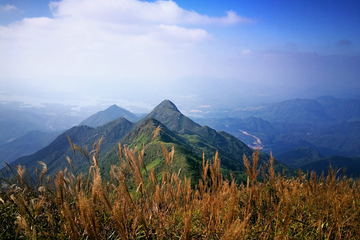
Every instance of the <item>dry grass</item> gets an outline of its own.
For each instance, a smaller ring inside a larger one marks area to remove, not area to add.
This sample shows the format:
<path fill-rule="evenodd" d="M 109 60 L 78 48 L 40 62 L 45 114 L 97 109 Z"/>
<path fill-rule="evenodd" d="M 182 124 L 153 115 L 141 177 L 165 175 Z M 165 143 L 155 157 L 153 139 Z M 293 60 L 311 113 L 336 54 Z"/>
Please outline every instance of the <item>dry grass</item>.
<path fill-rule="evenodd" d="M 233 179 L 227 180 L 220 175 L 220 160 L 217 153 L 210 162 L 203 157 L 203 171 L 197 185 L 192 189 L 189 178 L 179 179 L 179 173 L 172 172 L 171 163 L 177 159 L 173 148 L 170 152 L 163 146 L 164 169 L 160 180 L 152 169 L 146 169 L 143 158 L 144 150 L 133 150 L 119 145 L 119 166 L 112 166 L 110 183 L 101 178 L 97 160 L 100 141 L 93 146 L 93 152 L 82 151 L 74 144 L 72 149 L 88 155 L 92 162 L 87 175 L 75 175 L 74 171 L 62 170 L 54 178 L 46 177 L 46 165 L 41 163 L 42 169 L 35 184 L 26 173 L 25 169 L 20 166 L 11 175 L 3 176 L 0 192 L 1 226 L 0 239 L 11 239 L 15 236 L 19 239 L 239 239 L 353 239 L 360 236 L 360 189 L 359 180 L 343 178 L 336 179 L 334 170 L 330 169 L 328 177 L 317 177 L 314 172 L 308 176 L 300 173 L 298 178 L 288 179 L 274 173 L 272 157 L 267 169 L 263 171 L 263 180 L 258 181 L 259 169 L 257 165 L 258 153 L 254 153 L 251 163 L 245 155 L 244 162 L 248 177 L 247 183 L 238 185 Z"/>

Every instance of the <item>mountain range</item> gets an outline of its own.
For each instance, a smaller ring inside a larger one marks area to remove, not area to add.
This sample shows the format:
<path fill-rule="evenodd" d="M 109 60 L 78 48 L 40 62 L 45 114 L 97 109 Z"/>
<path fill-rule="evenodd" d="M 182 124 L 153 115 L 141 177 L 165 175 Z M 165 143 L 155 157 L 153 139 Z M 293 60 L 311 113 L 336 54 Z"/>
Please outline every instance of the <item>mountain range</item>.
<path fill-rule="evenodd" d="M 360 99 L 356 98 L 346 99 L 340 99 L 330 96 L 324 96 L 313 99 L 295 99 L 253 107 L 231 110 L 228 115 L 235 118 L 258 117 L 264 120 L 272 122 L 294 123 L 311 124 L 333 124 L 354 121 L 360 121 Z"/>
<path fill-rule="evenodd" d="M 35 172 L 35 168 L 40 166 L 39 161 L 46 163 L 49 174 L 54 174 L 61 169 L 70 168 L 66 159 L 68 155 L 72 160 L 75 171 L 87 172 L 89 165 L 88 161 L 78 152 L 73 152 L 70 146 L 68 136 L 74 144 L 90 151 L 94 143 L 103 137 L 100 149 L 99 165 L 103 173 L 109 173 L 111 165 L 120 163 L 117 143 L 131 147 L 144 148 L 145 163 L 159 172 L 164 165 L 164 161 L 162 157 L 162 145 L 170 151 L 171 147 L 175 148 L 174 169 L 180 171 L 182 175 L 191 176 L 194 182 L 200 177 L 200 167 L 202 163 L 203 152 L 208 160 L 213 158 L 217 150 L 221 161 L 221 168 L 224 175 L 230 175 L 231 170 L 239 181 L 245 181 L 246 177 L 244 173 L 243 154 L 250 159 L 254 151 L 234 136 L 222 131 L 218 132 L 209 127 L 199 125 L 189 118 L 182 114 L 172 102 L 165 100 L 156 107 L 147 115 L 138 122 L 133 123 L 124 118 L 119 118 L 101 126 L 94 128 L 85 125 L 73 127 L 59 136 L 48 146 L 29 156 L 21 157 L 9 165 L 13 167 L 19 164 L 24 165 L 31 173 Z M 284 172 L 289 175 L 294 174 L 293 170 L 280 162 L 275 161 L 275 169 L 279 172 Z M 270 157 L 260 151 L 259 158 L 259 165 L 267 163 Z M 161 127 L 155 142 L 151 141 L 157 126 Z"/>
<path fill-rule="evenodd" d="M 8 143 L 24 135 L 30 131 L 36 131 L 34 130 L 42 131 L 46 131 L 50 130 L 48 126 L 46 126 L 45 121 L 45 116 L 41 116 L 37 114 L 23 111 L 6 110 L 1 112 L 0 119 L 0 144 Z"/>
<path fill-rule="evenodd" d="M 330 166 L 334 169 L 338 171 L 338 174 L 342 175 L 344 173 L 348 176 L 358 177 L 360 172 L 360 157 L 351 157 L 341 156 L 335 155 L 326 157 L 318 152 L 310 148 L 306 147 L 301 147 L 282 154 L 278 156 L 278 160 L 282 161 L 289 166 L 297 169 L 301 169 L 306 172 L 315 171 L 319 175 L 323 173 L 327 175 L 327 171 Z"/>
<path fill-rule="evenodd" d="M 178 157 L 182 159 L 193 159 L 192 164 L 199 162 L 203 152 L 209 157 L 213 156 L 217 149 L 221 155 L 224 174 L 231 170 L 237 172 L 240 177 L 243 170 L 242 159 L 243 154 L 250 157 L 253 152 L 252 148 L 258 148 L 268 154 L 272 153 L 274 157 L 289 166 L 295 168 L 300 168 L 306 171 L 310 169 L 320 172 L 327 171 L 329 165 L 348 168 L 348 173 L 357 176 L 360 172 L 346 164 L 359 162 L 360 152 L 360 142 L 359 99 L 339 99 L 332 97 L 322 97 L 314 99 L 297 99 L 281 102 L 260 107 L 229 111 L 228 115 L 236 115 L 227 117 L 189 118 L 182 114 L 174 104 L 168 100 L 164 101 L 141 119 L 130 112 L 115 105 L 110 106 L 107 110 L 98 112 L 84 120 L 77 126 L 70 129 L 56 138 L 57 133 L 41 132 L 32 132 L 11 142 L 0 145 L 0 156 L 7 156 L 1 160 L 8 162 L 22 156 L 13 165 L 20 163 L 32 168 L 39 161 L 49 162 L 48 169 L 55 172 L 69 165 L 64 161 L 58 163 L 58 158 L 65 159 L 67 155 L 72 158 L 79 171 L 88 168 L 88 162 L 78 152 L 74 158 L 67 136 L 71 137 L 74 142 L 81 147 L 87 147 L 90 152 L 94 143 L 102 136 L 106 136 L 102 142 L 100 156 L 105 159 L 102 168 L 107 171 L 111 165 L 118 162 L 116 155 L 118 150 L 116 146 L 118 142 L 132 146 L 145 144 L 145 153 L 151 145 L 161 153 L 159 142 L 175 144 L 176 151 L 193 157 Z M 151 135 L 160 124 L 162 126 L 158 143 L 150 143 Z M 241 118 L 235 116 L 240 112 L 253 115 L 246 116 Z M 268 161 L 269 157 L 265 154 L 261 154 L 261 161 Z M 149 131 L 140 130 L 134 131 L 140 126 L 144 126 Z M 142 132 L 142 135 L 136 135 L 135 132 Z"/>
<path fill-rule="evenodd" d="M 247 118 L 223 118 L 201 119 L 196 119 L 199 123 L 208 125 L 219 131 L 226 131 L 233 135 L 252 147 L 259 147 L 264 151 L 268 153 L 272 152 L 276 157 L 286 152 L 299 147 L 309 147 L 317 151 L 326 156 L 336 155 L 351 156 L 360 156 L 360 121 L 347 122 L 332 124 L 309 124 L 299 123 L 273 122 L 267 121 L 257 117 L 249 117 Z"/>
<path fill-rule="evenodd" d="M 240 109 L 229 111 L 228 116 L 224 117 L 201 118 L 193 119 L 202 124 L 206 124 L 218 130 L 225 130 L 237 137 L 249 145 L 253 145 L 254 140 L 254 136 L 261 140 L 263 151 L 272 151 L 274 155 L 281 154 L 294 148 L 307 146 L 311 147 L 327 156 L 335 154 L 349 156 L 360 156 L 359 148 L 360 140 L 360 99 L 339 99 L 328 96 L 312 99 L 295 99 L 256 107 Z"/>

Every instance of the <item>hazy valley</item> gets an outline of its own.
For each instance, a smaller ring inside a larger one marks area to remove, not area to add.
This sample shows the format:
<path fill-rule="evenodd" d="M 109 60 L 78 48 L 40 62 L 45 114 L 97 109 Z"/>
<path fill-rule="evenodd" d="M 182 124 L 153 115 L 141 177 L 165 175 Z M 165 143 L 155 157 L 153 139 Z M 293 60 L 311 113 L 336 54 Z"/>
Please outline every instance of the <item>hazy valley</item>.
<path fill-rule="evenodd" d="M 73 155 L 66 136 L 70 136 L 73 142 L 80 146 L 86 146 L 90 149 L 93 143 L 103 136 L 104 140 L 101 147 L 101 156 L 106 156 L 110 150 L 128 134 L 134 128 L 142 123 L 146 119 L 153 118 L 178 135 L 178 144 L 182 145 L 199 157 L 205 149 L 207 154 L 211 156 L 217 150 L 224 152 L 221 145 L 214 144 L 220 133 L 228 133 L 244 143 L 251 149 L 258 149 L 268 155 L 272 153 L 274 157 L 289 166 L 303 170 L 326 171 L 330 164 L 334 167 L 345 167 L 349 175 L 359 176 L 359 168 L 349 166 L 358 162 L 360 155 L 360 98 L 342 99 L 331 97 L 321 97 L 314 99 L 296 99 L 271 104 L 226 111 L 216 117 L 210 114 L 204 114 L 201 118 L 197 117 L 188 118 L 180 113 L 177 108 L 171 106 L 156 108 L 150 113 L 141 117 L 115 105 L 91 115 L 85 118 L 79 113 L 59 111 L 55 114 L 44 113 L 15 110 L 3 104 L 1 110 L 1 125 L 2 129 L 0 138 L 4 140 L 0 146 L 1 160 L 10 163 L 14 161 L 13 165 L 20 163 L 28 167 L 34 168 L 39 160 L 49 164 L 49 170 L 54 164 L 54 172 L 68 165 L 64 157 Z M 230 161 L 241 162 L 243 152 L 238 153 L 234 150 L 234 155 L 223 156 L 224 162 Z M 234 171 L 241 171 L 241 167 L 235 167 L 230 164 L 227 168 Z M 207 148 L 196 146 L 200 142 L 206 142 Z M 247 150 L 247 155 L 251 155 L 251 151 Z M 151 136 L 151 131 L 146 134 Z M 103 159 L 105 163 L 109 159 Z M 115 163 L 114 158 L 111 163 Z"/>

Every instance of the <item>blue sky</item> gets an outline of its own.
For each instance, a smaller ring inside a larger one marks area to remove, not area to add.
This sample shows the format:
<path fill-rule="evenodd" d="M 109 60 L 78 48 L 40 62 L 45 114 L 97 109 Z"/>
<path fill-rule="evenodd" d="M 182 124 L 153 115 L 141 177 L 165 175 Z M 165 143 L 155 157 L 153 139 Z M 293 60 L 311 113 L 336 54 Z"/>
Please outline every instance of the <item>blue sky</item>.
<path fill-rule="evenodd" d="M 187 10 L 192 10 L 205 15 L 221 17 L 226 11 L 231 10 L 236 12 L 240 15 L 253 19 L 257 22 L 246 27 L 242 26 L 239 30 L 238 25 L 226 31 L 226 37 L 241 37 L 240 30 L 253 35 L 246 40 L 249 44 L 255 42 L 259 48 L 283 47 L 291 49 L 291 43 L 297 43 L 297 46 L 304 50 L 331 53 L 336 53 L 335 44 L 343 40 L 348 40 L 350 44 L 359 44 L 360 36 L 360 2 L 354 0 L 336 1 L 332 0 L 322 1 L 314 1 L 310 0 L 302 1 L 285 1 L 281 0 L 273 1 L 256 0 L 252 1 L 235 1 L 231 0 L 221 1 L 213 0 L 205 1 L 201 0 L 197 1 L 175 1 L 179 6 Z M 26 1 L 27 0 L 1 0 L 0 3 L 3 7 L 7 5 L 16 7 L 18 10 L 3 11 L 0 17 L 0 21 L 1 25 L 6 25 L 15 21 L 19 21 L 24 18 L 41 17 L 53 17 L 49 7 L 49 0 Z M 270 35 L 269 42 L 260 38 Z"/>
<path fill-rule="evenodd" d="M 214 98 L 209 93 L 217 93 L 216 101 L 238 103 L 245 99 L 276 100 L 297 97 L 311 97 L 328 94 L 337 94 L 360 88 L 360 1 L 259 1 L 217 1 L 213 0 L 183 1 L 91 0 L 64 0 L 51 3 L 44 0 L 31 1 L 25 0 L 0 0 L 0 88 L 0 100 L 16 100 L 32 102 L 59 102 L 89 104 L 100 102 L 117 103 L 123 105 L 141 105 L 148 108 L 165 98 L 181 102 L 193 101 L 200 104 L 207 104 Z"/>

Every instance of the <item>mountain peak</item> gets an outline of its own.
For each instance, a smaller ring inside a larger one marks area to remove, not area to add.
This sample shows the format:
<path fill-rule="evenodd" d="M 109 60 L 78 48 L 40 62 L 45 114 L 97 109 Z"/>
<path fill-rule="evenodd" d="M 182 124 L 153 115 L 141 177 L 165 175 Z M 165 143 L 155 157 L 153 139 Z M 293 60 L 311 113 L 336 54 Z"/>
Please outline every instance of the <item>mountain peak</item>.
<path fill-rule="evenodd" d="M 105 110 L 106 112 L 106 110 L 119 109 L 120 107 L 115 104 L 112 105 Z"/>
<path fill-rule="evenodd" d="M 95 127 L 103 125 L 109 122 L 118 118 L 123 117 L 130 121 L 134 122 L 138 120 L 137 116 L 130 112 L 114 104 L 109 107 L 108 108 L 93 115 L 81 122 L 80 125 L 87 125 L 91 127 Z"/>
<path fill-rule="evenodd" d="M 183 129 L 185 129 L 192 130 L 201 128 L 201 126 L 194 122 L 193 121 L 182 114 L 175 105 L 175 104 L 168 100 L 164 100 L 156 107 L 146 116 L 145 115 L 144 119 L 153 118 L 157 120 L 163 124 L 168 128 L 173 131 L 179 131 Z"/>
<path fill-rule="evenodd" d="M 174 103 L 169 100 L 165 100 L 161 102 L 154 110 L 163 109 L 174 110 L 172 111 L 180 112 Z"/>

